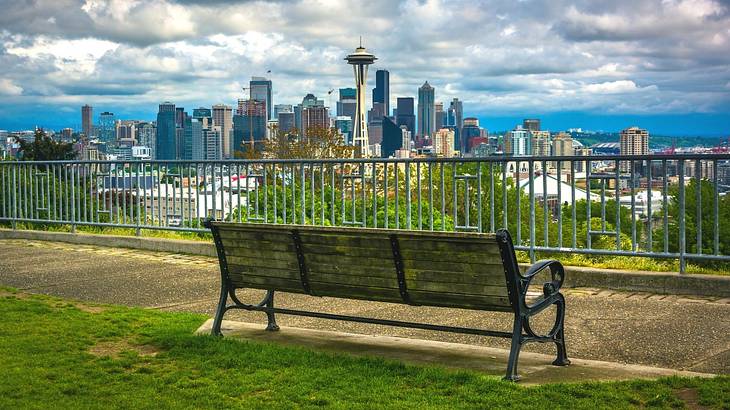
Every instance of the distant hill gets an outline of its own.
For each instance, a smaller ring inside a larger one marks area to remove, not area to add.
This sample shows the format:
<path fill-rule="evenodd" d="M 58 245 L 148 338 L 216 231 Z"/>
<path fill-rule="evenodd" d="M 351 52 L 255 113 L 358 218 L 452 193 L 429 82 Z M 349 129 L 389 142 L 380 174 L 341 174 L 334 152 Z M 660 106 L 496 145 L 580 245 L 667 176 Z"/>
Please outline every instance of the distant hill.
<path fill-rule="evenodd" d="M 728 137 L 719 138 L 717 137 L 695 136 L 676 136 L 654 135 L 650 134 L 649 145 L 651 149 L 658 149 L 672 147 L 673 145 L 678 148 L 702 146 L 711 147 L 719 145 L 721 141 L 727 141 Z M 619 133 L 579 133 L 573 132 L 573 137 L 582 143 L 587 146 L 603 142 L 619 142 Z"/>

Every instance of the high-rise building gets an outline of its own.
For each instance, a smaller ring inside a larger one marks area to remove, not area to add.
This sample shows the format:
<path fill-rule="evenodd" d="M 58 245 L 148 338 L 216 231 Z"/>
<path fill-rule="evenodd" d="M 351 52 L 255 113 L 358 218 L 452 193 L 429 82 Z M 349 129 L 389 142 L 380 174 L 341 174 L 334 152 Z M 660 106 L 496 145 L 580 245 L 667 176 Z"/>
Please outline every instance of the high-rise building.
<path fill-rule="evenodd" d="M 649 154 L 649 134 L 647 130 L 634 126 L 629 128 L 625 129 L 620 132 L 620 155 L 645 155 Z M 630 172 L 633 161 L 621 161 L 620 166 L 620 172 Z"/>
<path fill-rule="evenodd" d="M 374 63 L 377 58 L 372 54 L 367 52 L 365 48 L 360 45 L 354 52 L 344 59 L 353 66 L 356 85 L 356 107 L 354 123 L 353 142 L 356 157 L 369 157 L 369 150 L 367 126 L 365 114 L 365 105 L 366 83 L 368 66 Z"/>
<path fill-rule="evenodd" d="M 274 106 L 274 119 L 278 119 L 279 113 L 283 112 L 287 112 L 292 113 L 293 109 L 291 104 L 278 104 Z"/>
<path fill-rule="evenodd" d="M 383 113 L 384 116 L 390 112 L 390 106 L 389 102 L 390 98 L 389 81 L 389 71 L 382 69 L 376 71 L 376 86 L 373 90 L 372 100 L 374 107 L 376 103 L 380 103 L 384 106 Z"/>
<path fill-rule="evenodd" d="M 564 132 L 559 132 L 555 137 L 552 142 L 552 152 L 553 156 L 570 156 L 574 155 L 573 140 L 571 134 Z M 571 161 L 561 161 L 561 170 L 570 170 L 571 166 Z M 557 162 L 552 166 L 557 169 Z"/>
<path fill-rule="evenodd" d="M 151 122 L 139 122 L 136 126 L 137 145 L 150 148 L 150 159 L 156 158 L 155 150 L 156 128 L 155 124 Z"/>
<path fill-rule="evenodd" d="M 283 111 L 278 113 L 278 128 L 280 132 L 286 133 L 291 132 L 291 130 L 295 128 L 295 114 L 292 112 L 287 112 Z"/>
<path fill-rule="evenodd" d="M 414 99 L 411 97 L 397 97 L 396 118 L 396 124 L 399 126 L 405 126 L 414 136 L 416 131 L 415 125 L 414 103 Z"/>
<path fill-rule="evenodd" d="M 116 139 L 116 125 L 114 119 L 114 114 L 110 112 L 102 112 L 99 117 L 99 141 L 109 144 L 113 144 Z"/>
<path fill-rule="evenodd" d="M 508 136 L 505 142 L 505 155 L 522 156 L 528 156 L 532 154 L 532 143 L 530 131 L 524 128 L 519 124 L 514 130 L 509 132 Z"/>
<path fill-rule="evenodd" d="M 250 90 L 250 99 L 262 102 L 265 104 L 265 112 L 267 121 L 272 118 L 272 112 L 273 108 L 272 101 L 272 81 L 264 77 L 252 77 L 252 78 L 249 84 Z"/>
<path fill-rule="evenodd" d="M 462 138 L 463 116 L 463 103 L 458 98 L 454 98 L 450 103 L 447 114 L 447 125 L 455 127 L 455 142 L 456 146 L 462 154 L 467 150 L 466 141 Z"/>
<path fill-rule="evenodd" d="M 176 107 L 175 116 L 175 121 L 176 127 L 180 128 L 184 128 L 187 115 L 185 111 L 184 107 Z"/>
<path fill-rule="evenodd" d="M 237 115 L 233 117 L 233 151 L 240 151 L 244 149 L 244 146 L 250 146 L 251 142 L 254 142 L 254 147 L 258 149 L 261 142 L 265 139 L 266 133 L 266 115 L 265 102 L 254 100 L 245 100 L 241 106 L 241 110 L 243 111 L 244 115 Z"/>
<path fill-rule="evenodd" d="M 202 138 L 205 145 L 204 155 L 206 160 L 218 160 L 222 159 L 222 139 L 220 134 L 220 130 L 217 126 L 215 129 L 202 129 Z"/>
<path fill-rule="evenodd" d="M 174 103 L 166 102 L 159 105 L 159 110 L 157 116 L 157 120 L 155 144 L 155 158 L 159 160 L 172 160 L 176 159 L 176 108 Z"/>
<path fill-rule="evenodd" d="M 203 107 L 193 109 L 192 118 L 201 121 L 203 128 L 208 128 L 213 126 L 212 113 L 211 109 Z"/>
<path fill-rule="evenodd" d="M 322 105 L 316 105 L 303 108 L 302 113 L 302 123 L 301 136 L 306 137 L 311 130 L 315 128 L 329 128 L 330 125 L 329 120 L 328 108 Z"/>
<path fill-rule="evenodd" d="M 232 118 L 232 107 L 224 104 L 217 104 L 212 106 L 213 126 L 218 128 L 220 134 L 222 155 L 223 158 L 232 158 L 232 131 L 233 127 Z"/>
<path fill-rule="evenodd" d="M 472 117 L 468 117 L 463 120 L 463 124 L 461 132 L 462 141 L 463 149 L 461 152 L 462 155 L 472 151 L 473 146 L 472 141 L 473 139 L 481 137 L 481 130 L 479 124 L 479 119 Z"/>
<path fill-rule="evenodd" d="M 345 144 L 351 144 L 352 132 L 353 125 L 352 120 L 349 116 L 337 116 L 335 119 L 335 127 L 343 136 Z"/>
<path fill-rule="evenodd" d="M 337 103 L 337 116 L 349 116 L 354 123 L 357 100 L 356 99 L 356 88 L 340 88 L 339 91 L 339 100 Z"/>
<path fill-rule="evenodd" d="M 531 132 L 536 131 L 540 131 L 541 129 L 540 119 L 524 119 L 523 122 L 522 128 Z"/>
<path fill-rule="evenodd" d="M 180 158 L 184 160 L 205 160 L 205 145 L 202 134 L 204 117 L 195 118 L 188 116 L 186 116 L 183 129 L 184 135 L 183 149 Z"/>
<path fill-rule="evenodd" d="M 435 122 L 436 126 L 435 129 L 440 129 L 446 126 L 447 126 L 446 121 L 446 114 L 444 111 L 444 107 L 443 102 L 436 102 L 435 105 Z"/>
<path fill-rule="evenodd" d="M 444 128 L 443 128 L 433 134 L 433 146 L 434 154 L 441 157 L 454 157 L 454 131 Z"/>
<path fill-rule="evenodd" d="M 92 136 L 93 124 L 93 107 L 86 105 L 82 106 L 81 110 L 82 116 L 82 131 L 88 139 Z"/>
<path fill-rule="evenodd" d="M 552 144 L 551 135 L 549 131 L 530 131 L 532 139 L 532 155 L 537 156 L 550 156 L 551 152 Z"/>
<path fill-rule="evenodd" d="M 432 137 L 436 129 L 435 114 L 435 89 L 426 81 L 418 90 L 418 123 L 417 134 L 420 139 L 427 137 Z"/>
<path fill-rule="evenodd" d="M 403 145 L 403 133 L 407 132 L 410 136 L 410 132 L 406 130 L 388 117 L 385 117 L 382 122 L 382 132 L 381 155 L 386 158 L 395 156 L 396 151 L 403 149 L 406 149 Z M 410 150 L 410 145 L 406 148 Z"/>

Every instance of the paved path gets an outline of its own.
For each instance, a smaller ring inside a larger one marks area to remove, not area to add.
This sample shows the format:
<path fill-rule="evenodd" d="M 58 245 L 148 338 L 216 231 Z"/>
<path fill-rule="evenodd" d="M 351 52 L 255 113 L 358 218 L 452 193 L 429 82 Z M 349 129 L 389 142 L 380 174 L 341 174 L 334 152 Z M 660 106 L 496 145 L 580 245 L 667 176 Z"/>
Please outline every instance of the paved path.
<path fill-rule="evenodd" d="M 565 290 L 567 300 L 566 335 L 570 357 L 663 367 L 700 372 L 730 374 L 730 299 L 691 299 L 682 297 L 621 292 L 582 288 Z M 217 298 L 219 276 L 216 260 L 211 258 L 115 248 L 20 240 L 0 240 L 0 284 L 34 292 L 106 303 L 114 303 L 170 310 L 191 311 L 212 315 Z M 455 325 L 511 330 L 511 317 L 502 313 L 410 306 L 319 297 L 277 293 L 277 306 L 348 314 Z M 281 325 L 358 333 L 417 338 L 508 348 L 508 340 L 297 317 L 281 316 L 277 318 Z M 264 323 L 264 315 L 260 313 L 231 311 L 225 319 Z M 259 302 L 262 291 L 239 292 L 240 299 Z M 550 346 L 528 345 L 525 350 L 542 353 L 553 353 Z M 552 322 L 548 313 L 534 327 L 545 329 Z"/>

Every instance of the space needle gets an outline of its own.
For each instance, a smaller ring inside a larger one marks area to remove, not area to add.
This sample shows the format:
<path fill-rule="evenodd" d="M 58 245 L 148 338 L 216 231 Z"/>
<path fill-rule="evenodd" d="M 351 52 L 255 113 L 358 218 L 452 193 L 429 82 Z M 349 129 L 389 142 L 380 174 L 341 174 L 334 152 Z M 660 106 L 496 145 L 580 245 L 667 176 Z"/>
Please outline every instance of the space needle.
<path fill-rule="evenodd" d="M 356 156 L 366 158 L 370 156 L 369 153 L 368 136 L 365 112 L 365 90 L 367 75 L 368 65 L 373 64 L 377 58 L 372 54 L 367 52 L 360 39 L 360 46 L 356 48 L 354 53 L 348 55 L 345 59 L 349 64 L 353 65 L 356 84 L 357 96 L 353 135 L 353 142 L 356 149 Z"/>

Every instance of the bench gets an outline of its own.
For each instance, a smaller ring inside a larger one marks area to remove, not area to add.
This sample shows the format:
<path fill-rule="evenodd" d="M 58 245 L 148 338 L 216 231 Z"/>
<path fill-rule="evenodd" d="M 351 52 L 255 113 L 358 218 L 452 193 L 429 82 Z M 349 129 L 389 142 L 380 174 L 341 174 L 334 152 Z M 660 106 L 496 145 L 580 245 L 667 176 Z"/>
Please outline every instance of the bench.
<path fill-rule="evenodd" d="M 565 273 L 560 262 L 553 260 L 539 261 L 524 273 L 520 273 L 510 235 L 505 229 L 493 234 L 411 231 L 379 229 L 215 222 L 208 220 L 204 225 L 212 231 L 221 270 L 221 294 L 212 329 L 213 335 L 220 335 L 223 316 L 230 308 L 264 312 L 268 319 L 267 331 L 278 330 L 275 313 L 496 337 L 511 338 L 511 347 L 505 379 L 518 381 L 517 362 L 522 345 L 529 342 L 548 342 L 557 345 L 557 357 L 553 364 L 560 366 L 568 365 L 564 336 L 565 299 L 560 292 Z M 508 332 L 351 316 L 274 307 L 274 295 L 276 291 L 333 297 L 408 304 L 416 306 L 433 306 L 513 313 L 513 332 Z M 547 335 L 537 335 L 531 327 L 529 319 L 552 305 L 556 306 L 556 320 Z M 527 300 L 527 290 L 534 276 L 549 268 L 550 280 L 543 284 L 540 295 L 535 301 Z M 243 288 L 263 289 L 268 292 L 259 304 L 243 304 L 236 295 L 236 290 Z"/>

